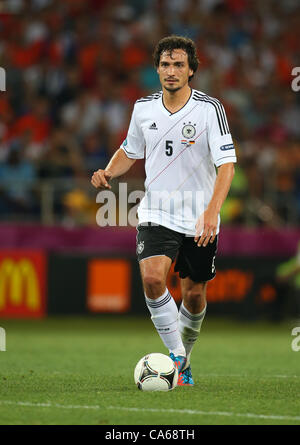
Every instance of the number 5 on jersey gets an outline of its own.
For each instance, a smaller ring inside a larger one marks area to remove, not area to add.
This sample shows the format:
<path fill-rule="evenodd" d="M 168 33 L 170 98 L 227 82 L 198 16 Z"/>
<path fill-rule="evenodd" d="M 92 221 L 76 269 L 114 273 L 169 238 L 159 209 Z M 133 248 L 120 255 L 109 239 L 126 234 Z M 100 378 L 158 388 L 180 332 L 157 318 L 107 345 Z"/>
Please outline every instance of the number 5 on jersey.
<path fill-rule="evenodd" d="M 173 141 L 168 140 L 166 141 L 165 152 L 167 156 L 171 156 L 173 153 L 173 146 L 172 148 Z"/>

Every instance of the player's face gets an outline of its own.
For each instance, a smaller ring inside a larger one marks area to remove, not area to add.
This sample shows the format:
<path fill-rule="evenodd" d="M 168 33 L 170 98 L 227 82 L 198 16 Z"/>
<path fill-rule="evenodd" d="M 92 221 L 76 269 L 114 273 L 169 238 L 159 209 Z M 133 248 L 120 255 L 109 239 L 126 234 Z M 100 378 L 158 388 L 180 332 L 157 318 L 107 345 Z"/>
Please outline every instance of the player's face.
<path fill-rule="evenodd" d="M 188 82 L 189 76 L 193 75 L 193 70 L 191 70 L 189 66 L 187 53 L 181 49 L 174 49 L 172 52 L 166 51 L 161 54 L 159 65 L 157 70 L 160 80 L 162 87 L 171 92 L 175 92 L 185 86 Z"/>

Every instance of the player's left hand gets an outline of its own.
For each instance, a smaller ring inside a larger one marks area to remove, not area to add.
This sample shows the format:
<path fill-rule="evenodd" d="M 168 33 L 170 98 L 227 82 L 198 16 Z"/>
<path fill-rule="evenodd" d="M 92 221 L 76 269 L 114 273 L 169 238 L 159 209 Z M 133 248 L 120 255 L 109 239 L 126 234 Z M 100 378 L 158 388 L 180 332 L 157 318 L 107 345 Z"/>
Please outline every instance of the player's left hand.
<path fill-rule="evenodd" d="M 209 242 L 212 243 L 214 242 L 216 235 L 217 228 L 218 222 L 218 213 L 214 210 L 207 208 L 205 212 L 201 215 L 197 222 L 195 227 L 196 229 L 196 234 L 194 240 L 200 248 L 200 246 L 206 247 Z"/>

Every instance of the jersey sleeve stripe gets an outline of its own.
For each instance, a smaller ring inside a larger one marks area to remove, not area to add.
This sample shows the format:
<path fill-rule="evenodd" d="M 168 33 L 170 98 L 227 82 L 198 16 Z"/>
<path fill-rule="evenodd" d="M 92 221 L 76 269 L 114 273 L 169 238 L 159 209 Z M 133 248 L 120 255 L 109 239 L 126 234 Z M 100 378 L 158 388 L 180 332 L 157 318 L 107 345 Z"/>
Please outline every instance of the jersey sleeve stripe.
<path fill-rule="evenodd" d="M 195 92 L 193 98 L 197 101 L 203 101 L 209 103 L 211 103 L 215 108 L 217 115 L 220 131 L 222 136 L 226 134 L 230 134 L 230 133 L 226 116 L 224 108 L 220 101 L 209 96 Z"/>
<path fill-rule="evenodd" d="M 215 103 L 209 100 L 202 98 L 197 99 L 195 98 L 196 101 L 200 101 L 209 103 L 214 106 L 216 113 L 219 126 L 220 132 L 222 136 L 227 133 L 223 132 L 225 131 L 223 125 L 221 125 L 221 119 L 222 119 L 219 112 L 217 107 Z"/>
<path fill-rule="evenodd" d="M 224 106 L 220 103 L 221 108 L 224 120 L 227 133 L 225 134 L 229 133 L 230 133 L 230 132 L 226 116 L 225 109 L 224 111 Z"/>
<path fill-rule="evenodd" d="M 194 100 L 199 101 L 208 102 L 206 103 L 211 103 L 214 107 L 216 111 L 217 116 L 220 130 L 221 134 L 222 135 L 226 134 L 225 125 L 222 114 L 221 115 L 221 110 L 218 103 L 214 100 L 209 97 L 210 96 L 204 95 L 197 95 L 195 92 L 194 99 Z M 222 122 L 222 126 L 221 124 Z"/>
<path fill-rule="evenodd" d="M 220 129 L 221 135 L 230 133 L 229 130 L 225 115 L 224 109 L 222 105 L 218 100 L 206 95 L 197 95 L 197 93 L 195 93 L 195 97 L 199 100 L 203 100 L 204 101 L 215 105 L 216 113 L 217 111 L 218 121 L 220 119 L 222 123 L 222 128 L 223 130 Z M 218 114 L 219 111 L 219 116 Z"/>
<path fill-rule="evenodd" d="M 154 93 L 154 94 L 143 97 L 137 100 L 136 103 L 152 101 L 153 100 L 158 99 L 160 98 L 162 93 L 160 92 L 158 93 Z"/>
<path fill-rule="evenodd" d="M 234 155 L 230 155 L 232 156 L 225 156 L 220 158 L 215 161 L 216 162 L 217 162 L 223 159 L 227 158 L 231 158 L 236 159 L 236 156 Z"/>
<path fill-rule="evenodd" d="M 126 149 L 122 144 L 120 148 L 123 149 L 128 156 L 129 158 L 140 159 L 142 159 L 136 155 L 137 154 L 131 152 L 127 150 Z"/>

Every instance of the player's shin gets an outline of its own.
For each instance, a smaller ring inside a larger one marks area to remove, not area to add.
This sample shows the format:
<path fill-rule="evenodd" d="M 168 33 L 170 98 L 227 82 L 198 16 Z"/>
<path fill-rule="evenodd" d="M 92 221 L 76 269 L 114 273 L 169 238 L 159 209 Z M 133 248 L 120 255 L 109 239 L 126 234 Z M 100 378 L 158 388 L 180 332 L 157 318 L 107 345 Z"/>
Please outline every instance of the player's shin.
<path fill-rule="evenodd" d="M 200 333 L 202 323 L 204 319 L 206 311 L 206 305 L 203 311 L 198 314 L 193 314 L 185 308 L 184 304 L 182 303 L 179 310 L 179 315 L 178 324 L 183 344 L 185 348 L 187 358 L 186 367 L 188 367 L 190 363 L 190 359 L 192 350 L 195 343 Z"/>
<path fill-rule="evenodd" d="M 185 350 L 178 327 L 178 309 L 176 303 L 167 288 L 163 295 L 156 299 L 150 299 L 145 295 L 146 304 L 150 312 L 152 321 L 165 346 L 168 348 L 169 352 L 174 354 L 176 356 L 185 356 Z"/>

